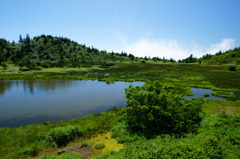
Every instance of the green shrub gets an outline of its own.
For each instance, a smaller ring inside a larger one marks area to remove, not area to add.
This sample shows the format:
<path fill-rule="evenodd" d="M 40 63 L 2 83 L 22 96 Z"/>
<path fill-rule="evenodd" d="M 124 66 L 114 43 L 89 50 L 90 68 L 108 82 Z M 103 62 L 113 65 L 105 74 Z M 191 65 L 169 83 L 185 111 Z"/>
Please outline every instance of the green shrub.
<path fill-rule="evenodd" d="M 126 95 L 128 106 L 122 110 L 125 120 L 129 130 L 133 133 L 143 134 L 147 136 L 162 134 L 182 134 L 196 131 L 201 122 L 203 115 L 202 110 L 202 103 L 201 99 L 189 99 L 183 98 L 183 96 L 176 93 L 178 88 L 172 85 L 163 85 L 157 82 L 150 85 L 146 84 L 141 87 L 139 86 L 134 87 L 130 86 L 130 87 L 126 89 Z"/>
<path fill-rule="evenodd" d="M 237 71 L 236 66 L 231 66 L 230 68 L 229 66 L 229 71 Z"/>
<path fill-rule="evenodd" d="M 53 123 L 50 121 L 44 121 L 43 124 L 45 125 L 49 125 Z"/>
<path fill-rule="evenodd" d="M 2 62 L 1 65 L 3 70 L 7 70 L 8 68 L 8 63 L 6 62 Z"/>
<path fill-rule="evenodd" d="M 38 154 L 38 150 L 36 146 L 28 146 L 30 147 L 25 147 L 17 153 L 19 154 L 17 155 L 24 156 L 32 156 L 33 157 L 37 155 Z"/>
<path fill-rule="evenodd" d="M 35 70 L 42 70 L 42 66 L 37 66 L 36 65 Z"/>
<path fill-rule="evenodd" d="M 59 147 L 67 145 L 69 142 L 77 138 L 78 137 L 82 136 L 82 132 L 77 128 L 73 126 L 69 125 L 69 126 L 62 127 L 50 129 L 50 130 L 47 134 L 45 140 L 50 144 L 55 144 Z"/>
<path fill-rule="evenodd" d="M 105 148 L 105 144 L 103 143 L 99 143 L 95 145 L 94 148 L 97 149 L 101 149 Z"/>
<path fill-rule="evenodd" d="M 139 140 L 145 139 L 145 137 L 143 136 L 138 135 L 140 134 L 134 134 L 130 133 L 127 129 L 127 125 L 123 122 L 119 122 L 113 127 L 112 132 L 112 138 L 116 138 L 119 143 L 129 143 Z"/>

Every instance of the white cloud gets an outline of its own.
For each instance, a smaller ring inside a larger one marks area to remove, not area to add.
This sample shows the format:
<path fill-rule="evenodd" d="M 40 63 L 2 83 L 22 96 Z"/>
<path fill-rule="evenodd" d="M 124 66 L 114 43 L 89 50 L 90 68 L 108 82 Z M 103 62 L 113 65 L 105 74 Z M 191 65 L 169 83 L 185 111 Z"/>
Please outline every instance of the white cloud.
<path fill-rule="evenodd" d="M 222 39 L 222 41 L 220 43 L 216 44 L 212 44 L 208 49 L 206 52 L 207 53 L 214 54 L 220 51 L 220 49 L 223 53 L 224 52 L 228 50 L 233 49 L 235 46 L 235 40 L 233 39 Z"/>
<path fill-rule="evenodd" d="M 193 43 L 189 48 L 185 48 L 176 40 L 141 40 L 135 43 L 129 45 L 125 45 L 125 47 L 122 51 L 133 54 L 138 57 L 145 57 L 143 56 L 152 57 L 160 57 L 160 58 L 164 57 L 170 59 L 168 58 L 173 58 L 177 60 L 179 59 L 183 59 L 190 56 L 190 54 L 193 54 L 195 58 L 196 57 L 201 57 L 207 53 L 214 54 L 221 50 L 222 52 L 226 51 L 235 47 L 235 40 L 233 39 L 221 39 L 223 40 L 219 43 L 210 45 L 207 49 L 202 49 L 202 47 L 196 43 Z M 126 40 L 122 40 L 125 41 L 126 43 Z"/>
<path fill-rule="evenodd" d="M 168 41 L 162 40 L 151 41 L 147 40 L 142 40 L 138 42 L 127 46 L 124 50 L 125 52 L 134 54 L 135 56 L 142 57 L 146 56 L 155 57 L 163 57 L 168 58 L 181 59 L 187 57 L 189 53 L 180 46 L 177 41 L 173 40 Z"/>

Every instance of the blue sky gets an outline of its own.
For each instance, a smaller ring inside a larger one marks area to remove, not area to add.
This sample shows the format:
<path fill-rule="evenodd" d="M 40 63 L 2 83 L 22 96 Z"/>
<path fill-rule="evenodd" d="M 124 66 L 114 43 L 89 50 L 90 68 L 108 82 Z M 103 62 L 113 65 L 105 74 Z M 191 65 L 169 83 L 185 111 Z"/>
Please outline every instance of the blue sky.
<path fill-rule="evenodd" d="M 101 50 L 114 51 L 131 53 L 137 56 L 155 56 L 179 59 L 187 57 L 191 54 L 195 56 L 199 57 L 207 53 L 215 53 L 220 50 L 225 51 L 232 48 L 240 46 L 240 0 L 0 0 L 0 17 L 1 21 L 0 26 L 0 38 L 4 38 L 10 41 L 14 40 L 17 41 L 20 34 L 24 36 L 28 34 L 32 37 L 44 34 L 49 35 L 66 37 L 79 43 L 89 46 L 93 46 Z"/>

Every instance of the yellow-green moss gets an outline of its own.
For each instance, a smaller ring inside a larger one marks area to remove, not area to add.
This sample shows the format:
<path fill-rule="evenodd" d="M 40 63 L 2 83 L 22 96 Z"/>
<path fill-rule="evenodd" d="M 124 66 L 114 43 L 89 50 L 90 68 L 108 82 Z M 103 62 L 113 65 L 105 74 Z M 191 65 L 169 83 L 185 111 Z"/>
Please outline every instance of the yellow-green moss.
<path fill-rule="evenodd" d="M 101 149 L 95 149 L 97 153 L 102 153 L 112 151 L 118 151 L 124 147 L 124 144 L 121 144 L 117 142 L 117 140 L 111 137 L 112 133 L 113 132 L 108 132 L 108 133 L 98 135 L 95 137 L 93 137 L 90 139 L 90 143 L 91 141 L 95 147 L 96 144 L 101 144 L 99 143 L 105 144 L 105 147 Z"/>

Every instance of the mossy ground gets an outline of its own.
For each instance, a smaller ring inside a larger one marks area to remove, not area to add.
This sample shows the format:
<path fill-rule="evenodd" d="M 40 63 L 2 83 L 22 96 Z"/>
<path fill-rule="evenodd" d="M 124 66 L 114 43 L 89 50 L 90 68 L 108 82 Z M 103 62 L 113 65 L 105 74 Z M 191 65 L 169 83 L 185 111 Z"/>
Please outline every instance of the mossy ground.
<path fill-rule="evenodd" d="M 113 132 L 106 132 L 108 133 L 98 135 L 90 139 L 89 142 L 92 142 L 94 146 L 95 145 L 101 143 L 105 144 L 105 147 L 102 149 L 95 149 L 95 152 L 100 153 L 102 153 L 112 151 L 118 151 L 124 147 L 124 144 L 119 144 L 117 140 L 111 137 L 112 133 Z"/>

